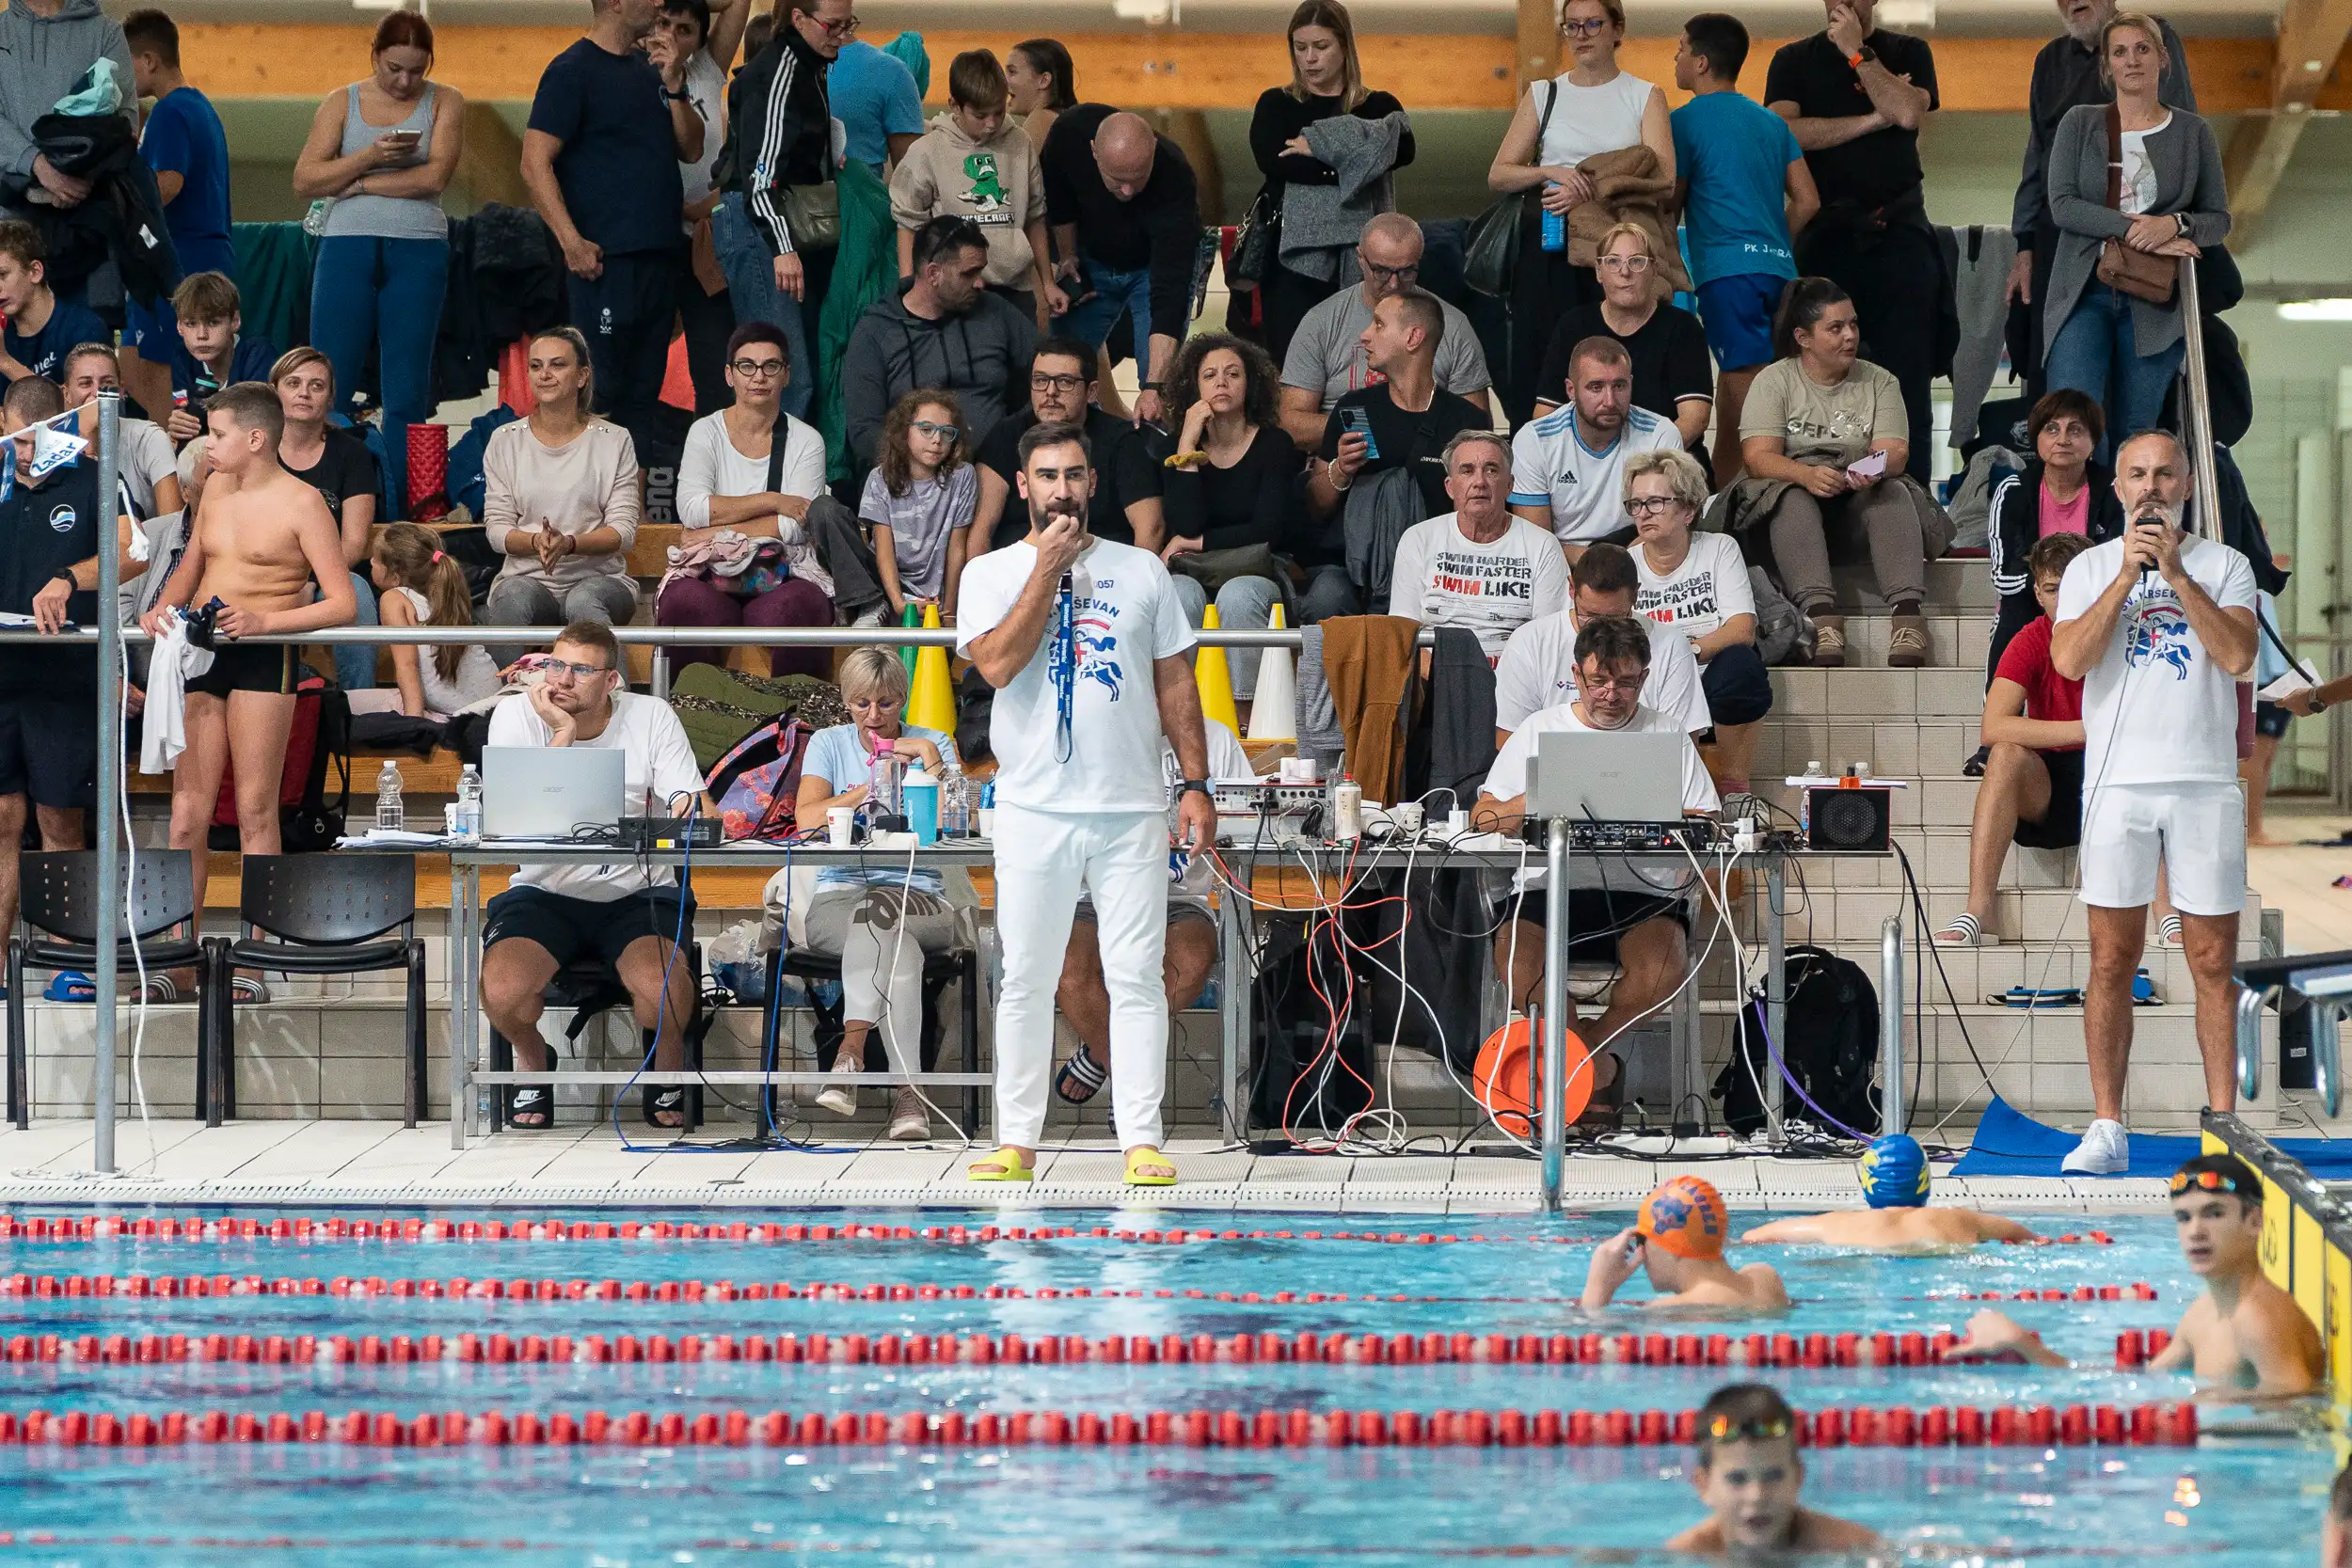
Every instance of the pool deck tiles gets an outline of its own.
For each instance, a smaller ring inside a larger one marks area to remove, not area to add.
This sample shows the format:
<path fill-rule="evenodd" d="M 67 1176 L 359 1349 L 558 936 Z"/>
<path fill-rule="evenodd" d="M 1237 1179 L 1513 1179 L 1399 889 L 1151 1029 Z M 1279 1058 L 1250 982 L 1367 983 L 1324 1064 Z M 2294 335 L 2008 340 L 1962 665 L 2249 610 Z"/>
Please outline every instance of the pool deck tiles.
<path fill-rule="evenodd" d="M 914 1206 L 962 1209 L 1109 1208 L 1306 1213 L 1527 1214 L 1534 1207 L 1539 1168 L 1533 1159 L 1480 1149 L 1454 1155 L 1263 1155 L 1199 1139 L 1168 1143 L 1184 1179 L 1173 1189 L 1126 1189 L 1120 1153 L 1095 1141 L 1041 1149 L 1035 1182 L 1009 1187 L 970 1183 L 962 1174 L 970 1152 L 957 1145 L 830 1144 L 810 1149 L 669 1149 L 634 1127 L 626 1148 L 610 1123 L 481 1138 L 463 1153 L 449 1149 L 445 1127 L 395 1128 L 379 1121 L 246 1122 L 208 1130 L 193 1120 L 155 1120 L 149 1131 L 133 1117 L 118 1128 L 119 1177 L 93 1178 L 88 1123 L 42 1123 L 26 1132 L 0 1131 L 0 1201 L 424 1207 L 593 1205 L 619 1210 L 713 1206 L 739 1208 Z M 1571 1155 L 1563 1167 L 1564 1200 L 1570 1211 L 1629 1208 L 1661 1180 L 1688 1173 L 1714 1182 L 1733 1208 L 1793 1212 L 1859 1205 L 1862 1192 L 1852 1164 L 1761 1156 L 1699 1160 Z M 2015 1212 L 2154 1212 L 2165 1204 L 2160 1180 L 1994 1177 L 1938 1177 L 1938 1200 Z"/>

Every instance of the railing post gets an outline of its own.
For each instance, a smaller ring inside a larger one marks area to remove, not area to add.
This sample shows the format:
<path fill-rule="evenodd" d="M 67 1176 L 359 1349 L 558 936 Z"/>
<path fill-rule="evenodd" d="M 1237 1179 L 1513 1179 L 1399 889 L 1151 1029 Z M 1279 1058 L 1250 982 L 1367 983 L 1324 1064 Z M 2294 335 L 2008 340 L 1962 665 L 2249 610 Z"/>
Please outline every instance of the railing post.
<path fill-rule="evenodd" d="M 1569 965 L 1568 876 L 1569 821 L 1565 817 L 1553 817 L 1548 824 L 1546 853 L 1549 910 L 1546 930 L 1543 1004 L 1538 1043 L 1541 1069 L 1540 1107 L 1541 1170 L 1539 1203 L 1542 1213 L 1560 1213 L 1565 1129 L 1566 1029 Z"/>
<path fill-rule="evenodd" d="M 668 649 L 665 644 L 655 643 L 652 650 L 650 676 L 651 694 L 658 701 L 667 701 L 670 689 L 670 673 Z"/>
<path fill-rule="evenodd" d="M 2269 987 L 2241 984 L 2237 993 L 2235 1012 L 2235 1035 L 2238 1098 L 2242 1103 L 2250 1101 L 2259 1095 L 2261 1083 L 2261 1020 Z"/>
<path fill-rule="evenodd" d="M 1882 927 L 1881 1004 L 1881 1047 L 1884 1071 L 1882 1131 L 1890 1134 L 1907 1131 L 1907 1082 L 1902 996 L 1903 979 L 1903 940 L 1901 916 L 1889 914 Z"/>
<path fill-rule="evenodd" d="M 119 393 L 99 393 L 98 455 L 97 727 L 95 798 L 98 895 L 93 1050 L 93 1171 L 102 1175 L 116 1174 L 116 1023 L 118 968 L 117 939 L 126 895 L 122 874 L 120 831 L 122 651 L 119 603 L 119 575 L 116 523 L 119 461 Z M 203 909 L 204 891 L 199 873 L 195 894 L 198 911 Z"/>
<path fill-rule="evenodd" d="M 2191 526 L 2199 536 L 2220 543 L 2222 536 L 2218 515 L 2218 483 L 2213 453 L 2215 442 L 2211 418 L 2196 259 L 2185 256 L 2178 261 L 2180 308 L 2185 342 L 2182 404 L 2184 430 L 2189 446 L 2194 482 L 2194 504 L 2190 511 Z M 2130 432 L 2119 433 L 2118 440 Z"/>

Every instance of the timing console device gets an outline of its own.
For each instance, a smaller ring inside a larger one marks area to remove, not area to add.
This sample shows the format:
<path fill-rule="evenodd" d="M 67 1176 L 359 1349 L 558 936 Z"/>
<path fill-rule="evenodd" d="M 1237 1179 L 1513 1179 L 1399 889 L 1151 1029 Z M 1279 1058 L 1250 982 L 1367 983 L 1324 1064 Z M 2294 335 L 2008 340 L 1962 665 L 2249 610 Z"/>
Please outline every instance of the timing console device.
<path fill-rule="evenodd" d="M 1692 817 L 1674 823 L 1576 821 L 1569 822 L 1569 847 L 1572 854 L 1683 851 L 1698 854 L 1710 853 L 1726 830 L 1712 818 Z M 1548 825 L 1545 819 L 1530 816 L 1522 823 L 1522 834 L 1527 843 L 1541 849 L 1548 842 Z"/>
<path fill-rule="evenodd" d="M 722 823 L 714 816 L 697 816 L 687 818 L 661 816 L 623 816 L 617 825 L 616 841 L 619 847 L 634 852 L 687 850 L 696 848 L 715 848 L 723 843 Z"/>

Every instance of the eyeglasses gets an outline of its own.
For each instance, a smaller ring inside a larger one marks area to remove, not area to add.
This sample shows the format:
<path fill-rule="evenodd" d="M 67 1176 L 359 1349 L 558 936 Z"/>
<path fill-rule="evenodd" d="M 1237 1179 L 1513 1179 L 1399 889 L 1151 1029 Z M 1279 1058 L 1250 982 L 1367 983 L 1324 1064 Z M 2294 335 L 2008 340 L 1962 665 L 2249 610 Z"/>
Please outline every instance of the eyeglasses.
<path fill-rule="evenodd" d="M 960 427 L 953 424 L 942 424 L 928 420 L 917 420 L 911 422 L 910 428 L 912 432 L 929 437 L 937 437 L 951 443 L 957 440 L 961 433 Z"/>
<path fill-rule="evenodd" d="M 1604 256 L 1598 260 L 1599 269 L 1616 271 L 1634 276 L 1647 271 L 1653 266 L 1653 259 L 1646 255 L 1632 256 Z"/>
<path fill-rule="evenodd" d="M 1663 515 L 1682 504 L 1677 499 L 1671 497 L 1644 497 L 1628 499 L 1624 507 L 1629 515 L 1638 518 L 1645 518 Z"/>
<path fill-rule="evenodd" d="M 1597 678 L 1590 677 L 1580 672 L 1577 676 L 1577 684 L 1586 693 L 1608 691 L 1637 696 L 1645 682 L 1647 671 L 1630 677 L 1612 678 Z"/>
<path fill-rule="evenodd" d="M 1362 259 L 1359 252 L 1359 262 L 1365 272 L 1376 280 L 1397 283 L 1409 283 L 1417 280 L 1421 269 L 1417 263 L 1400 267 L 1387 267 Z"/>
<path fill-rule="evenodd" d="M 745 358 L 731 360 L 730 367 L 736 374 L 745 379 L 769 379 L 783 376 L 787 367 L 783 359 L 755 361 Z"/>
<path fill-rule="evenodd" d="M 1075 392 L 1087 384 L 1087 377 L 1076 374 L 1051 374 L 1041 372 L 1033 372 L 1030 377 L 1030 387 L 1037 390 L 1048 390 L 1064 394 Z"/>
<path fill-rule="evenodd" d="M 2170 1194 L 2179 1196 L 2193 1187 L 2208 1192 L 2224 1192 L 2242 1196 L 2250 1196 L 2238 1178 L 2228 1173 L 2211 1170 L 2194 1172 L 2178 1172 L 2170 1180 Z"/>
<path fill-rule="evenodd" d="M 560 673 L 568 678 L 584 680 L 609 672 L 608 667 L 557 659 L 550 657 L 542 667 L 544 674 L 550 677 Z"/>
<path fill-rule="evenodd" d="M 1581 38 L 1597 36 L 1611 24 L 1607 18 L 1578 21 L 1563 19 L 1560 29 L 1563 35 Z"/>
<path fill-rule="evenodd" d="M 860 29 L 861 20 L 854 14 L 838 21 L 829 21 L 816 16 L 812 13 L 803 13 L 821 30 L 833 37 L 847 37 L 854 34 Z"/>
<path fill-rule="evenodd" d="M 1791 1421 L 1786 1417 L 1770 1417 L 1737 1419 L 1727 1415 L 1717 1415 L 1711 1418 L 1704 1433 L 1712 1441 L 1776 1439 L 1788 1436 L 1791 1431 Z"/>

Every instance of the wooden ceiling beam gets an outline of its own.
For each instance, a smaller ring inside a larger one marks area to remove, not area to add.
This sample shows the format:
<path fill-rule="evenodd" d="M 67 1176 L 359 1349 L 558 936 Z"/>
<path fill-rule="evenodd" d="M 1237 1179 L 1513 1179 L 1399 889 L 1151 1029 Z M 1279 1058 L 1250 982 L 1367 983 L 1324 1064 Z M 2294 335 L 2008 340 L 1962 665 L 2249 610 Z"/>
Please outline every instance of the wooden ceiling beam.
<path fill-rule="evenodd" d="M 2225 154 L 2225 174 L 2233 215 L 2232 242 L 2241 247 L 2259 228 L 2310 119 L 2310 111 L 2320 104 L 2352 26 L 2352 0 L 2289 0 L 2281 15 L 2268 82 L 2267 103 L 2237 126 Z"/>

